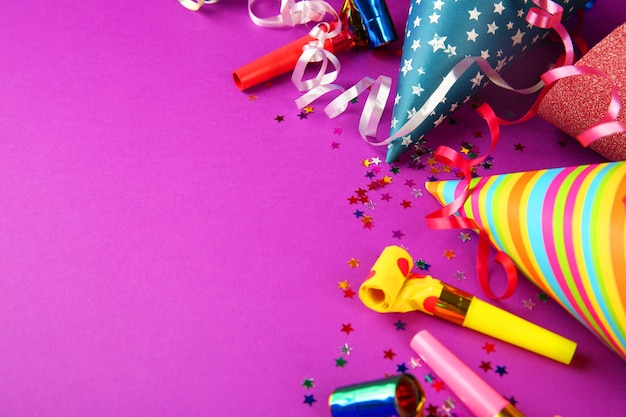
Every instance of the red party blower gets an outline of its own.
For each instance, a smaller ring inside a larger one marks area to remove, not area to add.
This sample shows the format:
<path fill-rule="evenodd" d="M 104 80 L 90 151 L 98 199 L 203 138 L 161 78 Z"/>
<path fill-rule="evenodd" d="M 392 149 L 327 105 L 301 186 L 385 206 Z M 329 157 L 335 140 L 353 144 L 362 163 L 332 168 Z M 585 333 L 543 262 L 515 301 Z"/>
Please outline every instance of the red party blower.
<path fill-rule="evenodd" d="M 235 84 L 239 90 L 244 90 L 267 81 L 273 78 L 294 70 L 297 62 L 303 51 L 304 46 L 317 39 L 308 34 L 243 66 L 233 72 L 233 77 Z M 347 31 L 343 31 L 331 39 L 327 39 L 324 44 L 324 49 L 334 54 L 347 50 L 353 47 L 355 42 L 352 34 Z M 330 24 L 330 32 L 336 27 L 336 22 Z"/>

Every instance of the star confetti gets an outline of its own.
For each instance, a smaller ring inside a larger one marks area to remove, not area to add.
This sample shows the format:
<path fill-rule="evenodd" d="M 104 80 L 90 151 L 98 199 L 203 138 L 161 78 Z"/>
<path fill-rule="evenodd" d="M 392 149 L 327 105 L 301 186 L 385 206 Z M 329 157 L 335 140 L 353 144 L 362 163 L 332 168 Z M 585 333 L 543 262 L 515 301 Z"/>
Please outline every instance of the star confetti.
<path fill-rule="evenodd" d="M 394 323 L 394 325 L 398 331 L 401 330 L 406 330 L 405 327 L 406 327 L 406 323 L 405 323 L 400 320 L 398 320 L 398 321 Z"/>
<path fill-rule="evenodd" d="M 459 237 L 462 241 L 463 242 L 467 242 L 465 241 L 471 240 L 470 233 L 468 232 L 461 232 L 459 236 Z"/>
<path fill-rule="evenodd" d="M 406 363 L 402 363 L 397 365 L 397 372 L 402 374 L 406 373 L 408 369 L 407 368 L 405 364 Z"/>
<path fill-rule="evenodd" d="M 303 110 L 304 113 L 309 114 L 314 112 L 314 107 L 309 105 L 308 105 L 304 107 Z"/>
<path fill-rule="evenodd" d="M 303 386 L 307 389 L 315 388 L 314 387 L 314 379 L 312 378 L 305 378 L 303 382 L 302 381 L 302 386 Z"/>
<path fill-rule="evenodd" d="M 492 352 L 495 352 L 495 346 L 493 343 L 485 342 L 484 346 L 482 347 L 488 354 Z"/>
<path fill-rule="evenodd" d="M 384 350 L 384 358 L 387 359 L 393 360 L 394 356 L 398 355 L 390 348 L 389 350 Z"/>
<path fill-rule="evenodd" d="M 445 389 L 445 386 L 442 380 L 438 379 L 437 379 L 433 381 L 432 386 L 435 390 L 437 392 L 441 391 L 441 390 Z"/>
<path fill-rule="evenodd" d="M 428 271 L 429 267 L 430 269 L 430 264 L 427 263 L 427 262 L 420 258 L 419 260 L 415 261 L 415 266 L 419 269 Z"/>
<path fill-rule="evenodd" d="M 339 149 L 340 147 L 340 143 L 335 141 L 332 141 L 330 147 L 331 145 L 331 149 Z"/>
<path fill-rule="evenodd" d="M 401 239 L 404 235 L 404 233 L 400 230 L 395 230 L 393 231 L 392 232 L 393 238 Z"/>
<path fill-rule="evenodd" d="M 418 367 L 422 367 L 421 358 L 417 358 L 411 357 L 410 360 L 410 365 L 412 369 L 414 369 Z"/>
<path fill-rule="evenodd" d="M 350 347 L 346 342 L 344 345 L 339 348 L 341 354 L 348 355 L 348 357 L 353 349 L 354 348 Z"/>
<path fill-rule="evenodd" d="M 339 282 L 338 288 L 343 289 L 341 290 L 345 290 L 349 288 L 350 288 L 350 284 L 347 279 L 346 280 L 340 281 Z"/>
<path fill-rule="evenodd" d="M 284 122 L 285 120 L 285 116 L 283 115 L 278 115 L 273 119 L 275 120 L 279 123 Z"/>
<path fill-rule="evenodd" d="M 466 279 L 465 274 L 465 272 L 457 270 L 454 275 L 455 278 L 460 281 Z"/>
<path fill-rule="evenodd" d="M 340 358 L 335 359 L 335 366 L 338 367 L 344 368 L 347 363 L 347 361 L 342 357 L 338 357 Z"/>
<path fill-rule="evenodd" d="M 506 370 L 506 366 L 501 366 L 497 365 L 495 370 L 494 372 L 498 373 L 501 377 L 505 374 L 509 374 L 508 373 Z"/>
<path fill-rule="evenodd" d="M 454 250 L 444 250 L 443 257 L 448 258 L 446 259 L 450 260 L 456 257 Z"/>
<path fill-rule="evenodd" d="M 520 143 L 516 143 L 514 146 L 514 149 L 517 151 L 523 151 L 525 147 L 524 145 Z"/>
<path fill-rule="evenodd" d="M 537 304 L 532 300 L 532 298 L 527 299 L 529 300 L 522 300 L 524 308 L 528 308 L 527 309 L 532 311 L 534 306 Z"/>
<path fill-rule="evenodd" d="M 538 292 L 537 296 L 540 301 L 546 302 L 548 301 L 548 297 L 547 293 L 543 292 L 539 293 Z"/>
<path fill-rule="evenodd" d="M 353 299 L 354 295 L 356 295 L 356 291 L 355 293 L 351 288 L 348 288 L 344 290 L 344 298 L 348 298 Z"/>
<path fill-rule="evenodd" d="M 481 365 L 479 367 L 485 371 L 483 372 L 487 372 L 492 369 L 491 364 L 490 362 L 481 361 Z"/>
<path fill-rule="evenodd" d="M 349 322 L 348 324 L 342 324 L 342 326 L 341 331 L 347 333 L 345 334 L 350 334 L 350 332 L 354 331 L 354 330 Z"/>
<path fill-rule="evenodd" d="M 351 259 L 347 261 L 347 263 L 351 269 L 354 268 L 359 267 L 359 260 L 354 258 L 351 258 Z"/>
<path fill-rule="evenodd" d="M 343 133 L 343 129 L 339 127 L 340 128 L 334 128 L 334 129 L 333 133 L 339 135 L 341 135 Z"/>
<path fill-rule="evenodd" d="M 309 395 L 304 395 L 305 398 L 303 402 L 304 403 L 309 405 L 312 406 L 314 402 L 318 401 L 315 399 L 313 394 Z"/>

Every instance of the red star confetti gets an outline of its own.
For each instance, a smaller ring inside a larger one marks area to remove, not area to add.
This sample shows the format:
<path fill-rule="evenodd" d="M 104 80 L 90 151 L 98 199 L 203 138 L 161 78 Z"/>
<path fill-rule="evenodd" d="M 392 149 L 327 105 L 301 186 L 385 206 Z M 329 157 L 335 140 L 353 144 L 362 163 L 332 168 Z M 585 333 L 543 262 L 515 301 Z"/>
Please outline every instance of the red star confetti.
<path fill-rule="evenodd" d="M 484 370 L 484 372 L 487 372 L 492 369 L 491 364 L 490 362 L 481 361 L 481 365 L 478 367 Z"/>
<path fill-rule="evenodd" d="M 344 290 L 344 298 L 348 298 L 353 299 L 354 295 L 356 295 L 356 293 L 350 288 L 348 288 Z"/>
<path fill-rule="evenodd" d="M 249 94 L 251 95 L 248 95 L 248 100 L 251 101 L 256 101 L 258 98 L 259 97 L 253 94 Z"/>
<path fill-rule="evenodd" d="M 444 250 L 443 257 L 448 258 L 446 259 L 450 260 L 456 257 L 454 250 Z"/>
<path fill-rule="evenodd" d="M 410 208 L 411 206 L 411 201 L 405 200 L 404 200 L 399 204 L 404 207 L 404 209 Z"/>
<path fill-rule="evenodd" d="M 441 391 L 441 390 L 445 389 L 445 386 L 442 380 L 438 379 L 437 379 L 433 381 L 432 386 L 436 391 L 437 392 Z"/>
<path fill-rule="evenodd" d="M 389 350 L 384 350 L 384 359 L 388 359 L 393 360 L 394 356 L 398 355 L 390 348 Z"/>
<path fill-rule="evenodd" d="M 339 149 L 340 147 L 340 143 L 335 141 L 332 141 L 330 145 L 331 149 Z"/>
<path fill-rule="evenodd" d="M 359 260 L 354 258 L 352 258 L 346 262 L 348 263 L 348 264 L 351 269 L 354 268 L 359 267 Z"/>
<path fill-rule="evenodd" d="M 273 119 L 275 120 L 279 123 L 284 122 L 285 120 L 285 119 L 284 115 L 278 115 Z"/>
<path fill-rule="evenodd" d="M 495 346 L 493 343 L 485 342 L 484 346 L 482 347 L 488 354 L 492 352 L 495 352 Z"/>
<path fill-rule="evenodd" d="M 349 324 L 342 324 L 342 326 L 341 331 L 344 332 L 349 335 L 350 333 L 350 332 L 354 331 L 353 326 L 352 328 L 351 323 L 347 323 Z"/>
<path fill-rule="evenodd" d="M 525 147 L 523 144 L 519 143 L 518 143 L 514 145 L 515 151 L 523 151 Z"/>

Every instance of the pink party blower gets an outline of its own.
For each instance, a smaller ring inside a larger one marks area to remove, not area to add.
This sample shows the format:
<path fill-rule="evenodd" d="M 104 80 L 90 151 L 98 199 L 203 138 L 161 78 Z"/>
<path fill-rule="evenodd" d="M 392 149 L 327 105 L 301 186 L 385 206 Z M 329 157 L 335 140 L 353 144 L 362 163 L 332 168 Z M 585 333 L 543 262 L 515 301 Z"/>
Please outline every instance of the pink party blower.
<path fill-rule="evenodd" d="M 524 417 L 517 409 L 476 374 L 426 330 L 422 330 L 413 337 L 410 346 L 422 359 L 462 401 L 476 417 Z"/>

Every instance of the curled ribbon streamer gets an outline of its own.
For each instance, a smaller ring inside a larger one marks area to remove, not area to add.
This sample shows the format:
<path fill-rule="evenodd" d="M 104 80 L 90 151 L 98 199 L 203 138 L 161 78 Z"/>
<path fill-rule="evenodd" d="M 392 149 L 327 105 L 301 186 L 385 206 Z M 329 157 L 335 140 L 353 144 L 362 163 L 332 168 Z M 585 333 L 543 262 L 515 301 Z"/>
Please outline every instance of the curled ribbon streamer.
<path fill-rule="evenodd" d="M 208 4 L 213 4 L 218 2 L 220 0 L 201 0 L 197 1 L 191 0 L 179 0 L 180 3 L 186 8 L 192 11 L 198 11 L 203 5 Z"/>
<path fill-rule="evenodd" d="M 298 2 L 291 0 L 281 0 L 280 13 L 274 16 L 263 18 L 258 17 L 253 11 L 254 5 L 261 0 L 248 0 L 248 11 L 252 22 L 258 26 L 265 27 L 276 27 L 294 26 L 311 22 L 321 22 L 326 14 L 331 14 L 335 20 L 339 16 L 329 3 L 323 0 L 305 0 Z"/>
<path fill-rule="evenodd" d="M 334 30 L 328 23 L 324 22 L 316 25 L 308 34 L 315 39 L 308 44 L 304 46 L 303 51 L 298 60 L 292 74 L 291 80 L 300 92 L 310 90 L 321 85 L 329 85 L 337 79 L 341 66 L 340 62 L 334 54 L 324 48 L 325 42 L 330 39 L 339 34 L 341 30 L 341 22 L 337 20 L 334 24 Z M 310 63 L 316 63 L 321 61 L 321 65 L 315 78 L 303 80 L 306 69 Z M 328 62 L 333 64 L 335 70 L 331 72 L 327 72 Z"/>
<path fill-rule="evenodd" d="M 477 109 L 478 114 L 487 122 L 490 131 L 491 141 L 491 147 L 488 153 L 479 159 L 468 161 L 463 158 L 459 152 L 447 147 L 439 147 L 435 154 L 435 159 L 450 166 L 456 167 L 462 171 L 466 184 L 461 194 L 450 204 L 437 211 L 426 216 L 427 226 L 432 229 L 471 228 L 477 231 L 479 235 L 479 245 L 477 259 L 477 272 L 479 285 L 484 293 L 491 298 L 505 298 L 513 293 L 517 282 L 517 270 L 511 259 L 503 252 L 499 251 L 494 259 L 504 267 L 507 278 L 507 286 L 503 295 L 499 297 L 495 296 L 489 284 L 487 265 L 488 265 L 489 241 L 486 233 L 474 220 L 454 215 L 465 203 L 469 196 L 470 178 L 470 168 L 480 163 L 493 151 L 500 137 L 500 125 L 507 125 L 519 123 L 527 120 L 536 115 L 539 106 L 544 97 L 558 80 L 568 77 L 582 75 L 594 75 L 608 78 L 606 74 L 595 68 L 568 64 L 545 72 L 541 77 L 545 85 L 539 96 L 529 111 L 519 119 L 514 121 L 506 121 L 496 116 L 491 106 L 485 103 Z M 594 141 L 605 136 L 626 131 L 626 123 L 617 121 L 621 106 L 620 96 L 617 86 L 612 81 L 611 92 L 611 100 L 606 113 L 600 121 L 577 136 L 578 140 L 583 146 L 587 146 Z M 623 201 L 626 205 L 626 196 Z"/>

